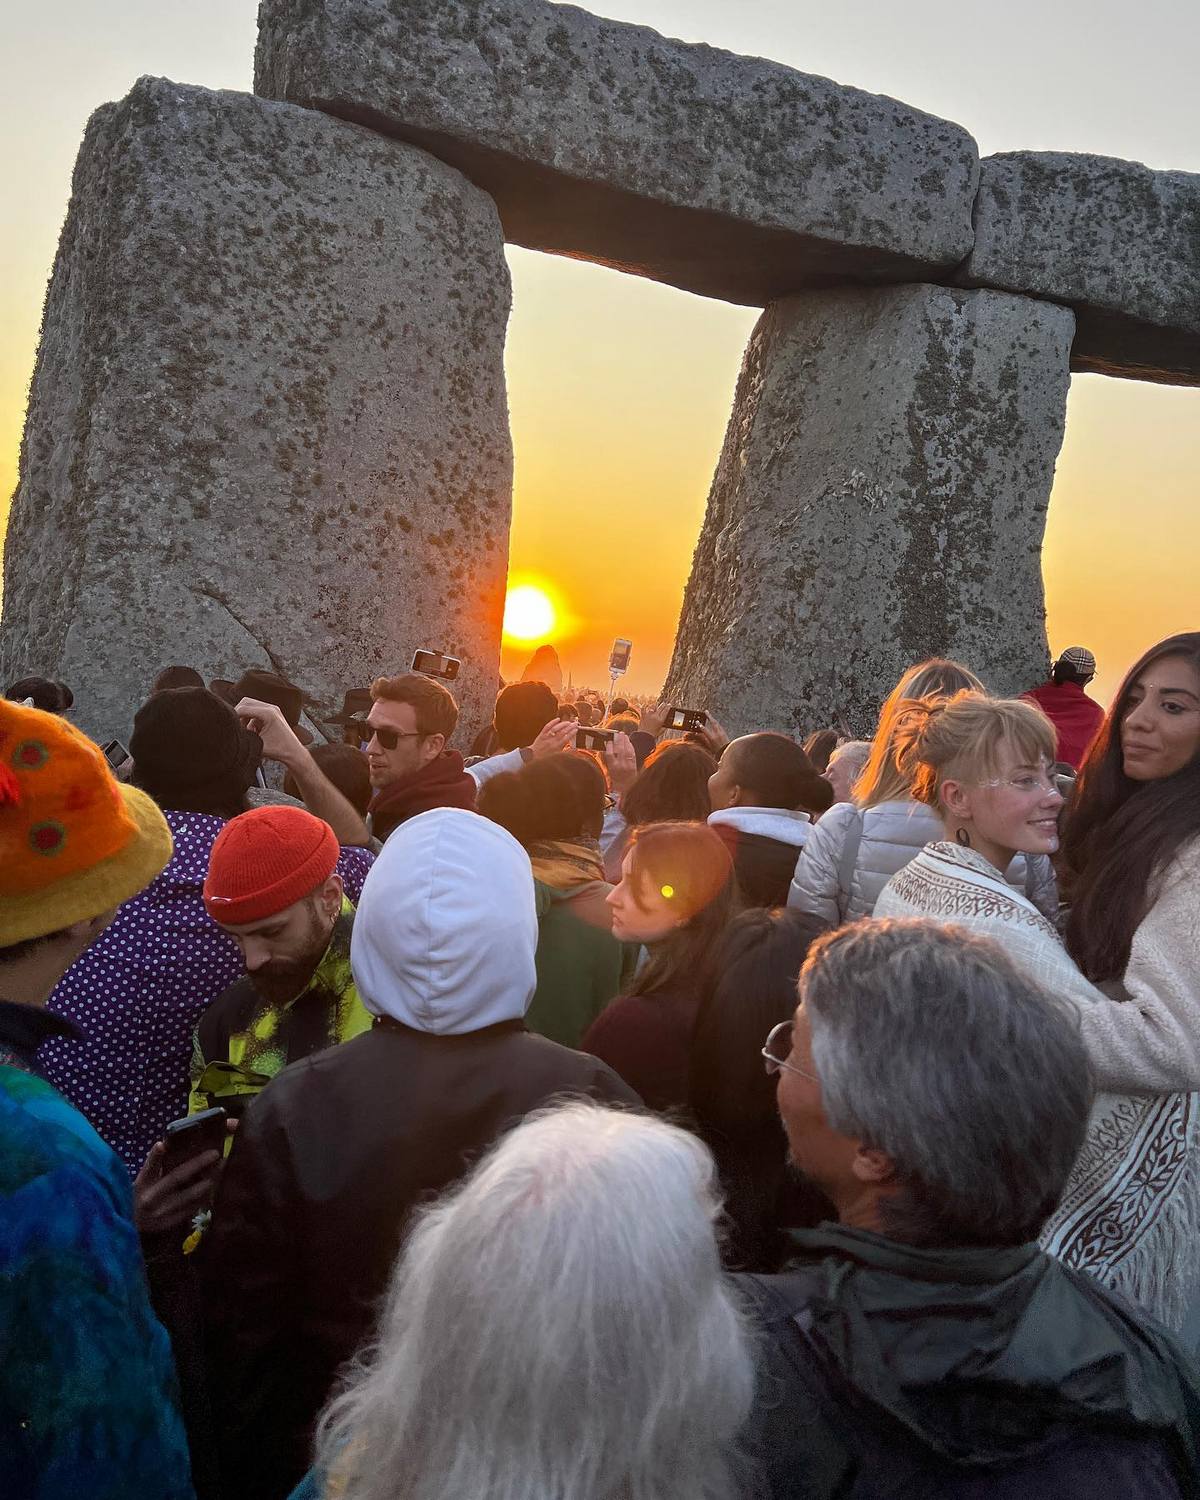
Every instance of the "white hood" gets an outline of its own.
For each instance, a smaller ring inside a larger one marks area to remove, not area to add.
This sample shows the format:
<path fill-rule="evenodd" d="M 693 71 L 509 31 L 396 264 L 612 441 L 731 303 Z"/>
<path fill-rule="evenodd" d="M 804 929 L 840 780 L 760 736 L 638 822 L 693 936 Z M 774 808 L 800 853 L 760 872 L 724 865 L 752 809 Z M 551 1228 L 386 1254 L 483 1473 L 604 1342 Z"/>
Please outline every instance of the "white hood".
<path fill-rule="evenodd" d="M 533 880 L 528 854 L 506 830 L 477 814 L 460 809 L 438 808 L 409 819 L 390 836 L 365 881 L 354 924 L 350 958 L 357 991 L 367 1009 L 425 1032 L 453 1035 L 524 1017 L 537 983 L 534 959 L 538 933 Z"/>
<path fill-rule="evenodd" d="M 730 826 L 747 835 L 757 835 L 799 848 L 803 847 L 812 828 L 810 815 L 802 811 L 773 808 L 732 807 L 711 813 L 708 820 L 709 825 L 720 824 Z"/>

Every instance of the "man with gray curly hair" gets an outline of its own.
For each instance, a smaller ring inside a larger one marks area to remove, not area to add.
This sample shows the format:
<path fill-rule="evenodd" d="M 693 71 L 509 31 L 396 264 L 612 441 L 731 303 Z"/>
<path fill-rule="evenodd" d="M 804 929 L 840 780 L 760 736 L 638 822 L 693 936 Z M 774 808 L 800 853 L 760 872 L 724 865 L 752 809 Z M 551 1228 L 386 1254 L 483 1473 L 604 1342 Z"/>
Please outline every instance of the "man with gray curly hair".
<path fill-rule="evenodd" d="M 923 920 L 866 920 L 818 938 L 801 972 L 796 1016 L 773 1030 L 764 1048 L 794 1164 L 824 1190 L 837 1209 L 838 1222 L 794 1234 L 796 1259 L 782 1275 L 738 1277 L 765 1326 L 759 1405 L 749 1433 L 771 1496 L 874 1500 L 919 1494 L 994 1500 L 1093 1500 L 1098 1493 L 1147 1500 L 1197 1493 L 1200 1377 L 1172 1337 L 1093 1280 L 1054 1261 L 1036 1243 L 1084 1139 L 1093 1086 L 1077 1022 L 1067 1005 L 1026 978 L 993 941 Z"/>

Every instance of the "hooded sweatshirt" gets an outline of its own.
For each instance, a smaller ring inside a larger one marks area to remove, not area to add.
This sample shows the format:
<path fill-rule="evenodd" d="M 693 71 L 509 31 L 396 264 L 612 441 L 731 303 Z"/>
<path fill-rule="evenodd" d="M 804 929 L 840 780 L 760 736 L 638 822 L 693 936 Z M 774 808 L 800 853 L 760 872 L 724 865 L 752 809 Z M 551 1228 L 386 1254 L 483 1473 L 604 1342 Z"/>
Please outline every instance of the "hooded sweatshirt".
<path fill-rule="evenodd" d="M 602 1063 L 526 1031 L 523 1018 L 534 989 L 538 928 L 530 859 L 508 832 L 472 812 L 442 807 L 410 819 L 389 839 L 363 888 L 350 947 L 358 997 L 377 1019 L 371 1031 L 287 1067 L 265 1087 L 242 1122 L 220 1184 L 202 1267 L 213 1346 L 222 1350 L 215 1412 L 226 1471 L 237 1476 L 239 1500 L 273 1500 L 289 1491 L 305 1471 L 313 1424 L 340 1367 L 371 1334 L 411 1210 L 456 1180 L 499 1135 L 530 1111 L 566 1094 L 637 1104 L 637 1097 Z"/>
<path fill-rule="evenodd" d="M 1104 1494 L 1127 1500 L 1194 1493 L 1200 1401 L 1196 1372 L 1171 1336 L 1085 1276 L 1064 1267 L 1033 1244 L 1012 1248 L 920 1249 L 865 1231 L 827 1224 L 791 1235 L 798 1259 L 781 1275 L 737 1277 L 769 1332 L 760 1390 L 774 1392 L 751 1419 L 751 1445 L 768 1470 L 770 1496 L 990 1496 L 1045 1500 Z"/>
<path fill-rule="evenodd" d="M 469 811 L 440 807 L 409 820 L 386 845 L 363 889 L 350 952 L 356 988 L 368 1012 L 437 1035 L 456 1035 L 523 1018 L 536 985 L 535 955 L 538 931 L 532 872 L 526 851 L 504 828 Z"/>

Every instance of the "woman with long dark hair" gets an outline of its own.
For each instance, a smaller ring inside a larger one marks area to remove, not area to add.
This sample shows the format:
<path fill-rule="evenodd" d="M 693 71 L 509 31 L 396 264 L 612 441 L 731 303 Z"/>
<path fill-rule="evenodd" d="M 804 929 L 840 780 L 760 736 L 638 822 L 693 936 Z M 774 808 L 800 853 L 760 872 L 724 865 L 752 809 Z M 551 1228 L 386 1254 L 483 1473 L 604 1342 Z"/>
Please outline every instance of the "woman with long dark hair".
<path fill-rule="evenodd" d="M 1096 983 L 1126 981 L 1137 931 L 1169 888 L 1192 880 L 1192 903 L 1200 893 L 1195 883 L 1200 873 L 1200 631 L 1174 635 L 1152 648 L 1132 667 L 1083 765 L 1063 834 L 1061 860 L 1069 909 L 1065 935 L 1069 951 L 1082 971 Z M 1183 981 L 1200 1004 L 1199 966 Z M 1189 934 L 1195 935 L 1197 910 L 1193 903 Z"/>
<path fill-rule="evenodd" d="M 647 954 L 627 992 L 609 1005 L 585 1034 L 581 1047 L 610 1065 L 640 1095 L 648 1107 L 661 1111 L 686 1106 L 688 1097 L 688 1055 L 696 1016 L 713 979 L 717 947 L 733 911 L 733 865 L 727 847 L 714 831 L 701 823 L 674 822 L 654 824 L 635 830 L 623 862 L 620 881 L 609 896 L 614 937 L 644 945 Z"/>

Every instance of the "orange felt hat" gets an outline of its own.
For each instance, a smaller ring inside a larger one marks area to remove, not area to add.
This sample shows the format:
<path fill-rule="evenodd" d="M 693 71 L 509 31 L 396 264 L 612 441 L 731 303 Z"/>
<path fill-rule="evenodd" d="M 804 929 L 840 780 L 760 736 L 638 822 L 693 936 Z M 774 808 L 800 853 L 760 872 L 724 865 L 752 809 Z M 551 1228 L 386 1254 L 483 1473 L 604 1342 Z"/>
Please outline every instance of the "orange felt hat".
<path fill-rule="evenodd" d="M 0 699 L 0 948 L 56 931 L 114 908 L 144 888 L 167 865 L 172 853 L 171 833 L 161 812 L 145 792 L 117 783 L 100 748 L 62 717 Z"/>

